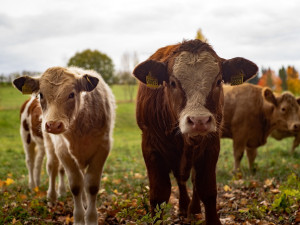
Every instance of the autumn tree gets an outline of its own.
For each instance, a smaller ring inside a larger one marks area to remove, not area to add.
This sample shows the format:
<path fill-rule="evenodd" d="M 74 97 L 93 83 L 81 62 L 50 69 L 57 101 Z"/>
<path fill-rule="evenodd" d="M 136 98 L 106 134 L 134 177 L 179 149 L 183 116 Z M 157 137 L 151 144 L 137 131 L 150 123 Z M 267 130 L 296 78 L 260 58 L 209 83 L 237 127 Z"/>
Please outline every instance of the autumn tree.
<path fill-rule="evenodd" d="M 77 66 L 86 69 L 90 69 L 94 70 L 99 73 L 100 73 L 103 78 L 108 84 L 112 84 L 113 80 L 114 72 L 114 66 L 113 62 L 111 58 L 105 54 L 100 52 L 101 51 L 95 50 L 93 51 L 89 49 L 85 50 L 81 52 L 77 52 L 72 58 L 70 58 L 67 64 L 69 66 Z"/>
<path fill-rule="evenodd" d="M 195 39 L 196 39 L 200 40 L 204 42 L 208 42 L 207 38 L 203 35 L 202 30 L 199 28 L 197 31 Z"/>
<path fill-rule="evenodd" d="M 262 68 L 262 75 L 260 79 L 259 80 L 258 85 L 265 87 L 268 87 L 275 91 L 280 92 L 282 91 L 281 84 L 282 81 L 281 80 L 278 76 L 276 76 L 275 72 L 269 68 L 270 69 L 266 69 Z"/>
<path fill-rule="evenodd" d="M 282 65 L 282 67 L 279 71 L 279 76 L 282 82 L 282 90 L 285 91 L 288 89 L 287 82 L 287 74 L 285 69 Z"/>
<path fill-rule="evenodd" d="M 288 90 L 292 92 L 294 94 L 300 94 L 300 85 L 299 74 L 297 70 L 292 66 L 288 66 L 286 71 L 287 77 L 287 84 Z"/>

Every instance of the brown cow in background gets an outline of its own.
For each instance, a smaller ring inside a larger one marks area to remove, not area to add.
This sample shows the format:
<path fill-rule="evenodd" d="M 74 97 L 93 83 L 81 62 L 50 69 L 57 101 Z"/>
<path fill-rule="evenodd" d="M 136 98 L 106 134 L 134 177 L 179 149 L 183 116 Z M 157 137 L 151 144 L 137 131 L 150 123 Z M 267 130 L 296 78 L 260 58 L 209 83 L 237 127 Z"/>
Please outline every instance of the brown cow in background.
<path fill-rule="evenodd" d="M 300 127 L 299 115 L 299 107 L 296 100 L 292 94 L 288 93 L 284 93 L 277 97 L 275 97 L 272 91 L 268 88 L 264 88 L 250 84 L 244 84 L 239 86 L 224 86 L 225 105 L 224 108 L 224 124 L 222 137 L 233 138 L 233 145 L 235 165 L 235 171 L 240 170 L 240 162 L 246 148 L 250 171 L 254 172 L 254 162 L 257 155 L 257 148 L 265 144 L 268 136 L 274 129 L 280 129 L 289 130 L 295 132 L 299 131 Z"/>
<path fill-rule="evenodd" d="M 288 130 L 276 129 L 271 134 L 271 136 L 277 140 L 282 140 L 284 138 L 291 137 L 295 137 L 293 143 L 292 147 L 290 152 L 293 153 L 295 152 L 295 148 L 299 146 L 300 142 L 300 131 L 292 131 Z M 300 97 L 296 98 L 296 100 L 300 106 Z M 300 109 L 299 111 L 299 118 L 300 116 Z"/>
<path fill-rule="evenodd" d="M 258 67 L 253 63 L 243 58 L 234 58 L 229 60 L 221 59 L 209 45 L 198 40 L 192 40 L 158 49 L 148 60 L 138 65 L 133 72 L 134 76 L 140 80 L 137 101 L 136 117 L 138 125 L 142 131 L 142 150 L 147 169 L 150 186 L 150 201 L 152 213 L 157 204 L 168 202 L 171 192 L 171 185 L 169 173 L 173 172 L 178 184 L 180 193 L 179 200 L 180 213 L 184 215 L 188 213 L 200 213 L 199 199 L 204 203 L 206 218 L 206 224 L 220 224 L 216 209 L 216 198 L 217 194 L 215 170 L 220 148 L 220 129 L 223 111 L 223 96 L 222 81 L 229 82 L 237 75 L 246 80 L 255 75 Z M 185 183 L 189 176 L 191 168 L 193 172 L 193 198 L 188 211 L 188 206 L 190 202 Z"/>

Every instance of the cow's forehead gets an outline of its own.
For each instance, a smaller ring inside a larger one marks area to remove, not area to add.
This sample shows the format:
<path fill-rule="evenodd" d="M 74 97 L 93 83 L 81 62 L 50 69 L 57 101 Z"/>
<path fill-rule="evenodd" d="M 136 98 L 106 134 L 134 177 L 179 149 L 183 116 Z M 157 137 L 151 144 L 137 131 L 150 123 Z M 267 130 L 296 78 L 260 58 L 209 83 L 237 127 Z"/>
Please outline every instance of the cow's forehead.
<path fill-rule="evenodd" d="M 40 88 L 43 93 L 44 94 L 48 94 L 53 96 L 58 95 L 62 95 L 62 93 L 67 92 L 68 92 L 74 88 L 76 80 L 74 76 L 74 75 L 67 73 L 58 74 L 52 73 L 48 73 L 46 72 L 41 76 L 40 81 Z"/>
<path fill-rule="evenodd" d="M 184 51 L 179 54 L 175 59 L 173 69 L 173 74 L 180 82 L 182 87 L 186 94 L 187 98 L 194 96 L 195 94 L 199 95 L 199 100 L 203 104 L 210 91 L 211 91 L 212 85 L 218 75 L 220 71 L 219 64 L 216 58 L 212 56 L 209 52 L 203 52 L 195 54 L 190 52 Z"/>

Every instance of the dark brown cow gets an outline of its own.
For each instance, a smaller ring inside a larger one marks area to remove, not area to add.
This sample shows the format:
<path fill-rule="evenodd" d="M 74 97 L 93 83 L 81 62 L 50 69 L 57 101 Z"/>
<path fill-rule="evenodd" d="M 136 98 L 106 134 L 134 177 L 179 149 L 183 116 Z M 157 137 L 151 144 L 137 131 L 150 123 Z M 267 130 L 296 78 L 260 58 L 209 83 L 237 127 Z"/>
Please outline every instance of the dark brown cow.
<path fill-rule="evenodd" d="M 277 97 L 273 93 L 269 88 L 264 88 L 249 84 L 245 84 L 233 87 L 229 86 L 224 87 L 225 100 L 224 113 L 224 125 L 222 137 L 233 138 L 233 145 L 235 165 L 235 171 L 240 170 L 240 162 L 246 149 L 250 170 L 255 173 L 254 163 L 257 153 L 257 148 L 265 144 L 268 137 L 273 130 L 280 129 L 289 130 L 295 132 L 299 131 L 300 127 L 299 115 L 299 107 L 294 96 L 289 93 L 284 93 Z"/>
<path fill-rule="evenodd" d="M 221 59 L 209 45 L 198 40 L 191 40 L 175 45 L 168 46 L 160 49 L 147 60 L 138 65 L 133 72 L 134 76 L 140 80 L 137 101 L 136 117 L 138 125 L 142 131 L 142 150 L 148 173 L 150 188 L 150 201 L 152 213 L 157 204 L 168 202 L 171 191 L 171 185 L 169 173 L 173 172 L 178 184 L 180 193 L 179 199 L 180 213 L 184 215 L 188 213 L 196 213 L 200 212 L 199 198 L 205 204 L 206 224 L 220 224 L 216 209 L 216 198 L 217 194 L 215 170 L 220 148 L 220 127 L 222 120 L 223 99 L 222 80 L 229 83 L 233 76 L 246 80 L 255 75 L 258 67 L 253 63 L 243 58 L 234 58 L 229 60 Z M 189 199 L 185 183 L 189 176 L 191 168 L 193 171 L 192 179 L 194 187 L 193 198 L 188 211 Z"/>

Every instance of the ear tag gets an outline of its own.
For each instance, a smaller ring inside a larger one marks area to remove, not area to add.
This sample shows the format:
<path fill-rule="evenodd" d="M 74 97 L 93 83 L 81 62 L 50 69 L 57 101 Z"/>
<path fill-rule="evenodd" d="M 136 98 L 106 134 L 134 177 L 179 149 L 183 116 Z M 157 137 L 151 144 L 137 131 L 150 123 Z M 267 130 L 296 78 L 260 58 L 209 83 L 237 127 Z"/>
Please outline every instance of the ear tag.
<path fill-rule="evenodd" d="M 236 75 L 231 77 L 231 83 L 232 87 L 234 85 L 239 85 L 243 83 L 243 80 L 244 74 L 241 70 L 240 74 Z"/>
<path fill-rule="evenodd" d="M 156 88 L 158 88 L 159 87 L 157 78 L 153 77 L 151 74 L 151 72 L 149 72 L 149 73 L 146 77 L 146 83 L 147 87 Z"/>
<path fill-rule="evenodd" d="M 32 92 L 32 89 L 28 83 L 28 82 L 25 81 L 24 85 L 22 87 L 22 94 L 32 94 L 33 90 Z"/>

